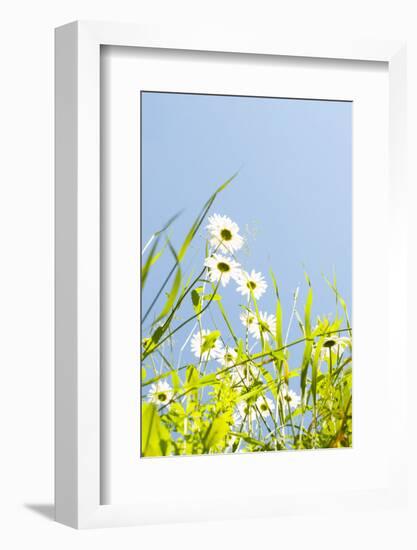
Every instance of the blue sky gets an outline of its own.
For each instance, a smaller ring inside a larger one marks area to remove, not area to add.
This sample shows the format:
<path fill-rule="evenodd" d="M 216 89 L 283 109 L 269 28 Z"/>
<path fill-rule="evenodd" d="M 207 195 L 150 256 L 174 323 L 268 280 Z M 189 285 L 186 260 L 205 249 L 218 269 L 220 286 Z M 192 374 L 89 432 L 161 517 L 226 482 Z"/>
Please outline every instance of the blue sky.
<path fill-rule="evenodd" d="M 239 175 L 226 190 L 220 194 L 210 212 L 228 215 L 238 224 L 248 243 L 238 258 L 245 270 L 261 271 L 267 278 L 269 269 L 273 269 L 278 280 L 284 313 L 284 326 L 288 322 L 294 289 L 300 285 L 299 305 L 302 312 L 306 289 L 304 270 L 308 273 L 313 285 L 314 297 L 313 310 L 315 314 L 327 314 L 335 310 L 334 296 L 323 279 L 323 273 L 330 278 L 335 269 L 339 290 L 351 308 L 352 224 L 352 104 L 348 102 L 159 93 L 145 92 L 142 97 L 142 245 L 178 211 L 183 211 L 173 226 L 170 234 L 174 245 L 178 246 L 203 205 L 216 188 L 239 169 Z M 152 273 L 142 297 L 143 311 L 147 309 L 173 260 L 165 253 Z M 235 285 L 231 282 L 223 291 L 223 302 L 238 328 L 240 307 L 244 300 L 235 290 Z M 188 252 L 185 268 L 199 270 L 204 257 L 204 228 Z M 269 279 L 269 289 L 259 302 L 260 310 L 274 313 L 276 304 Z M 178 334 L 179 346 L 187 335 L 187 331 Z M 294 324 L 292 335 L 299 335 Z M 186 353 L 183 360 L 188 360 L 192 357 Z"/>

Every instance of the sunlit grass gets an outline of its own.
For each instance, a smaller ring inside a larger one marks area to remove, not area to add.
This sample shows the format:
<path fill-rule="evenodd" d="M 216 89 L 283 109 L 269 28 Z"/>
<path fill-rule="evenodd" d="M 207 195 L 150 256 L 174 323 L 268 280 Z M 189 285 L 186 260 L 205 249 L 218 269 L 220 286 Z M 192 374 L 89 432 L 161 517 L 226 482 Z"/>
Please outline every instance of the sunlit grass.
<path fill-rule="evenodd" d="M 295 289 L 292 308 L 288 320 L 284 319 L 278 284 L 279 276 L 271 270 L 268 276 L 256 271 L 253 266 L 244 266 L 238 255 L 244 241 L 237 224 L 226 216 L 208 214 L 217 196 L 231 183 L 235 175 L 218 188 L 205 204 L 176 251 L 168 235 L 176 216 L 149 239 L 142 252 L 142 291 L 162 255 L 171 254 L 173 266 L 162 279 L 159 289 L 142 318 L 141 384 L 142 392 L 142 456 L 157 456 L 270 451 L 340 447 L 351 447 L 352 440 L 352 333 L 347 306 L 337 288 L 336 280 L 324 279 L 335 299 L 335 312 L 312 319 L 314 292 L 309 276 L 305 275 L 306 302 L 299 304 L 300 288 Z M 184 260 L 191 243 L 196 243 L 205 254 L 205 261 L 192 272 L 185 273 Z M 242 299 L 240 310 L 232 313 L 223 305 L 223 297 L 237 291 Z M 265 311 L 261 304 L 267 288 L 274 293 L 274 311 Z M 193 354 L 194 362 L 182 363 L 182 357 L 186 349 Z M 293 326 L 298 326 L 298 336 L 289 342 Z M 208 221 L 205 237 L 200 234 L 207 217 Z M 237 312 L 240 322 L 233 324 Z M 294 354 L 300 347 L 303 353 Z M 164 303 L 158 311 L 163 296 Z"/>

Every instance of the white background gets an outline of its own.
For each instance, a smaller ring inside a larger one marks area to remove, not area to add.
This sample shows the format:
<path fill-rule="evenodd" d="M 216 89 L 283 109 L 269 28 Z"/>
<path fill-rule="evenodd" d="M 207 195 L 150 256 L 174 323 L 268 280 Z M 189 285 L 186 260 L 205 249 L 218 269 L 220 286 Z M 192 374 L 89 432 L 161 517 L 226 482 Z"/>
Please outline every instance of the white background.
<path fill-rule="evenodd" d="M 1 428 L 0 459 L 0 545 L 8 549 L 32 547 L 47 548 L 128 548 L 247 548 L 257 547 L 328 548 L 376 547 L 380 549 L 415 548 L 417 536 L 411 520 L 417 517 L 417 511 L 382 512 L 343 518 L 329 505 L 328 516 L 289 517 L 252 521 L 135 528 L 80 532 L 52 523 L 44 514 L 52 515 L 53 481 L 53 27 L 75 19 L 91 19 L 136 22 L 163 22 L 175 25 L 213 24 L 213 33 L 216 24 L 251 29 L 266 26 L 283 35 L 347 36 L 407 38 L 409 42 L 409 97 L 417 97 L 417 47 L 416 18 L 412 0 L 353 0 L 343 2 L 300 0 L 293 2 L 278 0 L 212 0 L 208 3 L 180 0 L 111 0 L 38 0 L 34 2 L 14 0 L 1 9 L 0 164 L 0 349 L 0 424 Z M 409 150 L 417 151 L 417 110 L 409 101 Z M 410 212 L 412 216 L 411 233 L 416 231 L 416 189 L 411 189 Z M 410 265 L 410 280 L 417 280 L 416 247 L 414 243 Z M 410 365 L 410 398 L 415 396 L 416 375 Z M 410 181 L 417 182 L 415 167 L 410 164 Z M 410 311 L 416 308 L 416 296 L 410 295 Z M 410 440 L 415 438 L 415 419 L 409 430 Z M 414 330 L 410 314 L 410 342 Z M 415 496 L 415 474 L 411 471 Z"/>

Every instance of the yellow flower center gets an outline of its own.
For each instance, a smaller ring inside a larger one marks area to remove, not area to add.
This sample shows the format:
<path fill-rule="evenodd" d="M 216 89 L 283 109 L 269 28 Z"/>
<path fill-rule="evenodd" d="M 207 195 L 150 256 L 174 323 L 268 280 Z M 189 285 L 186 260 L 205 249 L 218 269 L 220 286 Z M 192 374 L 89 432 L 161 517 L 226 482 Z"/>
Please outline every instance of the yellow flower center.
<path fill-rule="evenodd" d="M 232 238 L 232 234 L 230 230 L 226 228 L 224 228 L 220 231 L 220 235 L 223 241 L 230 241 Z"/>
<path fill-rule="evenodd" d="M 217 268 L 220 272 L 224 273 L 230 271 L 230 265 L 224 262 L 220 262 L 217 264 Z"/>
<path fill-rule="evenodd" d="M 260 324 L 260 330 L 264 332 L 269 332 L 270 329 L 269 328 L 268 324 L 265 322 L 261 321 Z"/>
<path fill-rule="evenodd" d="M 323 347 L 330 348 L 334 346 L 338 342 L 334 341 L 336 340 L 330 339 L 323 343 Z"/>

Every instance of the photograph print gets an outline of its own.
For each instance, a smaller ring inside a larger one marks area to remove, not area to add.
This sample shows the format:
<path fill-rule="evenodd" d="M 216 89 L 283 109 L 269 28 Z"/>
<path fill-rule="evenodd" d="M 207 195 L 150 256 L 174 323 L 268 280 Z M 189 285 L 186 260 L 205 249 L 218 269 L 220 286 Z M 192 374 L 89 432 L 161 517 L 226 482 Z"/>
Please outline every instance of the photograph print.
<path fill-rule="evenodd" d="M 141 91 L 140 98 L 140 131 L 141 247 L 138 260 L 141 266 L 139 347 L 141 457 L 291 451 L 352 447 L 352 102 L 343 101 Z"/>

